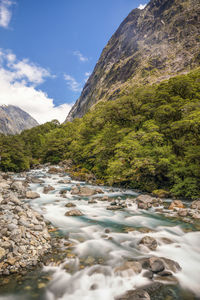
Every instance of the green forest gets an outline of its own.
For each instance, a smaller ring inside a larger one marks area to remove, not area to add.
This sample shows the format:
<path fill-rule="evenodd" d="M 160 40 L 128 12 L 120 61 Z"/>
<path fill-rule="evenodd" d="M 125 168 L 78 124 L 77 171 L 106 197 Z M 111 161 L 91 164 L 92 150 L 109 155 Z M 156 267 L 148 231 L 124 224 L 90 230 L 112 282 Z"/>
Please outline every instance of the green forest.
<path fill-rule="evenodd" d="M 118 185 L 138 189 L 149 192 L 161 189 L 169 191 L 171 195 L 191 199 L 200 197 L 200 70 L 198 69 L 186 75 L 180 75 L 163 82 L 149 86 L 134 88 L 122 93 L 117 100 L 104 102 L 98 104 L 82 118 L 61 125 L 55 120 L 23 132 L 15 136 L 8 136 L 0 135 L 0 154 L 1 158 L 0 167 L 2 171 L 14 171 L 18 172 L 29 169 L 36 164 L 49 162 L 56 164 L 63 160 L 72 159 L 73 163 L 85 172 L 91 172 L 104 183 L 110 185 Z"/>

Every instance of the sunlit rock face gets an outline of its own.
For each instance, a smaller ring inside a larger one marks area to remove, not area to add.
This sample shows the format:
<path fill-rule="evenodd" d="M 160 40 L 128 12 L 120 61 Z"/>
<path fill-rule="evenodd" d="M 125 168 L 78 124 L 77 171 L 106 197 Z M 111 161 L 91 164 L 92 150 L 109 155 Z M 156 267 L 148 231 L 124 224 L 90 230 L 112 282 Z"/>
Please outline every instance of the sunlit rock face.
<path fill-rule="evenodd" d="M 144 10 L 134 9 L 121 24 L 104 49 L 98 62 L 92 74 L 86 84 L 80 97 L 75 104 L 67 117 L 66 121 L 71 121 L 75 118 L 82 117 L 93 105 L 100 101 L 115 100 L 120 94 L 124 94 L 129 87 L 133 87 L 139 84 L 149 84 L 166 79 L 178 74 L 187 72 L 199 65 L 200 53 L 199 55 L 200 5 L 199 0 L 151 0 Z"/>
<path fill-rule="evenodd" d="M 37 121 L 33 118 L 27 113 L 18 107 L 10 105 L 6 106 L 0 106 L 0 133 L 7 134 L 17 134 L 26 129 L 29 129 L 38 125 Z"/>

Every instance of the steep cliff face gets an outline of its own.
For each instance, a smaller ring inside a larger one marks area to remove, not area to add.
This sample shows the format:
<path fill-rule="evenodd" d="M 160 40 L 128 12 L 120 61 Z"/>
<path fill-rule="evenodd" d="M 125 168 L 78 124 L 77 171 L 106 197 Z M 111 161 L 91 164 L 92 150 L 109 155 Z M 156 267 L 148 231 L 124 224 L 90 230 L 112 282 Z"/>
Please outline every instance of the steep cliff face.
<path fill-rule="evenodd" d="M 199 0 L 151 0 L 144 10 L 134 9 L 122 23 L 116 32 L 112 37 L 104 49 L 98 62 L 92 74 L 86 84 L 80 97 L 75 104 L 67 117 L 66 121 L 70 121 L 75 118 L 81 117 L 96 103 L 102 100 L 111 100 L 116 98 L 120 93 L 125 92 L 126 88 L 136 85 L 157 82 L 178 74 L 187 72 L 199 66 L 200 58 L 200 4 Z"/>
<path fill-rule="evenodd" d="M 26 129 L 29 129 L 38 125 L 39 125 L 35 119 L 34 119 L 27 113 L 18 107 L 10 105 L 6 106 L 0 106 L 0 133 L 7 134 L 16 134 Z"/>

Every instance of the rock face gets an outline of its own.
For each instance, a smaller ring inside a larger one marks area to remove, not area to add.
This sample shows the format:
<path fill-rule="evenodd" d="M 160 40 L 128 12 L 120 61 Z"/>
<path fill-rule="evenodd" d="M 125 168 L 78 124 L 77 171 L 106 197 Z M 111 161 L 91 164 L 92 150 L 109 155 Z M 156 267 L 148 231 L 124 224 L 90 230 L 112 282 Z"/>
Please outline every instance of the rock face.
<path fill-rule="evenodd" d="M 123 89 L 136 84 L 146 84 L 160 81 L 183 72 L 187 72 L 199 65 L 200 53 L 199 55 L 200 7 L 199 0 L 151 0 L 144 10 L 134 9 L 121 24 L 104 49 L 98 62 L 92 74 L 86 84 L 80 97 L 75 104 L 67 117 L 66 121 L 70 121 L 76 118 L 80 118 L 95 104 L 101 100 L 115 100 Z"/>
<path fill-rule="evenodd" d="M 17 134 L 26 129 L 30 129 L 31 128 L 39 125 L 38 122 L 27 113 L 18 107 L 11 105 L 7 105 L 9 106 L 0 106 L 0 133 L 7 134 Z"/>

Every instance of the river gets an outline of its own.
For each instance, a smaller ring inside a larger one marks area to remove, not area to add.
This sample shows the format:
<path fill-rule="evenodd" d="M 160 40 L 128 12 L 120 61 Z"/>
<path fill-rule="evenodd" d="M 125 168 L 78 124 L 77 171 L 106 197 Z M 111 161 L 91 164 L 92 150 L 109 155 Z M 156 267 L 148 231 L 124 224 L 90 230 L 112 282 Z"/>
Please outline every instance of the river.
<path fill-rule="evenodd" d="M 57 174 L 48 174 L 46 168 L 38 170 L 32 170 L 28 174 L 46 181 L 42 184 L 30 184 L 31 190 L 40 194 L 40 198 L 29 201 L 32 208 L 39 212 L 57 229 L 51 236 L 60 236 L 62 243 L 62 252 L 67 254 L 59 263 L 53 262 L 49 263 L 41 269 L 40 268 L 23 277 L 14 276 L 12 280 L 6 281 L 6 285 L 0 285 L 0 300 L 27 300 L 31 299 L 50 300 L 103 300 L 112 300 L 128 291 L 149 283 L 150 279 L 143 277 L 145 270 L 138 274 L 125 271 L 120 273 L 116 272 L 116 268 L 125 262 L 153 256 L 164 257 L 178 262 L 182 269 L 173 275 L 173 282 L 166 278 L 164 282 L 168 290 L 163 292 L 161 299 L 200 299 L 200 233 L 197 226 L 183 221 L 168 214 L 158 214 L 158 207 L 147 210 L 139 210 L 134 200 L 139 194 L 131 190 L 125 190 L 118 188 L 100 187 L 104 193 L 88 197 L 82 197 L 70 194 L 71 189 L 74 185 L 87 186 L 91 188 L 100 188 L 96 186 L 88 185 L 84 182 L 73 181 L 67 174 L 61 177 Z M 101 201 L 105 196 L 126 201 L 128 207 L 120 210 L 107 210 L 108 201 Z M 139 241 L 147 235 L 156 239 L 158 246 L 155 251 L 150 250 L 145 247 L 138 247 Z M 73 217 L 65 216 L 66 212 L 72 209 L 65 206 L 68 202 L 76 205 L 75 209 L 79 209 L 84 215 Z M 55 189 L 47 194 L 43 194 L 43 188 L 48 185 L 52 185 Z M 70 180 L 67 184 L 58 183 L 61 180 Z M 95 203 L 87 204 L 91 198 L 96 199 Z M 62 197 L 61 191 L 66 191 Z M 164 279 L 154 278 L 159 281 Z"/>

